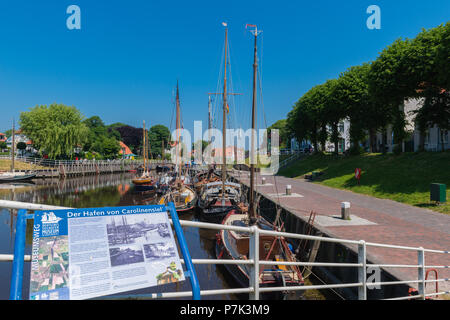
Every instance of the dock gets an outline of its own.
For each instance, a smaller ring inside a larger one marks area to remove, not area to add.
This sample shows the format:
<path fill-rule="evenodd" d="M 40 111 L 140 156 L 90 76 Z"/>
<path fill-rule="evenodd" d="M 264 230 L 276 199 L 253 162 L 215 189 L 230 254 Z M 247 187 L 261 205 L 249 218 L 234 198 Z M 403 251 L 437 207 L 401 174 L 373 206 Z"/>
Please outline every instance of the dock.
<path fill-rule="evenodd" d="M 15 161 L 29 164 L 34 169 L 26 170 L 14 170 L 17 171 L 32 171 L 36 174 L 36 178 L 63 178 L 81 176 L 126 172 L 137 169 L 143 166 L 143 161 L 139 160 L 122 159 L 108 160 L 57 160 L 43 159 L 28 157 L 16 157 Z M 155 160 L 148 160 L 149 166 L 154 167 L 158 165 L 163 165 L 167 164 L 167 161 Z M 2 156 L 0 159 L 11 159 L 11 156 Z"/>
<path fill-rule="evenodd" d="M 345 239 L 412 247 L 421 247 L 429 249 L 448 251 L 450 247 L 450 216 L 429 210 L 403 204 L 390 200 L 376 198 L 343 190 L 331 188 L 302 179 L 295 179 L 278 176 L 262 176 L 258 173 L 256 177 L 256 191 L 260 206 L 271 206 L 271 208 L 281 208 L 285 212 L 284 219 L 286 232 L 302 232 L 310 217 L 312 211 L 316 213 L 313 227 L 314 233 L 333 238 Z M 413 251 L 379 247 L 367 247 L 367 263 L 379 265 L 408 265 L 412 267 L 400 268 L 381 267 L 383 278 L 393 281 L 405 281 L 418 278 L 418 253 Z M 438 283 L 438 291 L 450 291 L 450 268 L 450 255 L 426 252 L 425 262 L 428 280 L 435 279 L 434 269 L 438 274 L 438 278 L 448 279 Z M 329 261 L 336 258 L 342 262 L 353 262 L 358 248 L 346 245 L 341 245 L 347 247 L 342 250 L 335 247 L 326 249 L 321 246 L 316 260 Z M 336 272 L 330 269 L 325 272 L 336 282 L 354 279 L 353 272 Z M 230 176 L 247 187 L 249 186 L 249 171 L 233 171 Z M 341 202 L 350 202 L 350 220 L 341 219 Z M 395 294 L 389 292 L 375 293 L 379 290 L 368 290 L 381 299 Z M 436 284 L 432 282 L 426 284 L 426 293 L 436 292 Z M 417 289 L 417 283 L 412 283 L 408 287 Z M 285 192 L 288 185 L 290 186 L 290 196 Z M 393 288 L 397 286 L 385 286 Z"/>

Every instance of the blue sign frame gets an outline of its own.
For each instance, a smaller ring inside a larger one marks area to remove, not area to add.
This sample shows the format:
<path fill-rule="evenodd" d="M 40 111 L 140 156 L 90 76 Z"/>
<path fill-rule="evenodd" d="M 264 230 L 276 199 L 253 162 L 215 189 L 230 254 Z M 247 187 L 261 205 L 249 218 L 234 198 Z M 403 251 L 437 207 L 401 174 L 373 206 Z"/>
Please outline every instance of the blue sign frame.
<path fill-rule="evenodd" d="M 14 249 L 14 256 L 12 269 L 10 293 L 10 300 L 22 300 L 23 272 L 25 253 L 26 224 L 29 219 L 34 219 L 34 214 L 29 214 L 26 210 L 22 209 L 18 211 L 17 216 Z M 157 205 L 151 206 L 145 206 L 152 208 L 169 211 L 180 248 L 180 250 L 184 259 L 186 269 L 185 276 L 189 277 L 192 289 L 192 300 L 201 300 L 200 291 L 200 287 L 198 279 L 184 235 L 174 204 L 171 202 L 166 206 Z"/>

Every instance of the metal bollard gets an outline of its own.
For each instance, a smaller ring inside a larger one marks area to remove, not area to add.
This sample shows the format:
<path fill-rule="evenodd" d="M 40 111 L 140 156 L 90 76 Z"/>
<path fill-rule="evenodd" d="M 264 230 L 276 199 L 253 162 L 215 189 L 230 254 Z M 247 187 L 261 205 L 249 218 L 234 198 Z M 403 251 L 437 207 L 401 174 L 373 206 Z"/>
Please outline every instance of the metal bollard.
<path fill-rule="evenodd" d="M 350 203 L 348 202 L 342 202 L 341 205 L 341 218 L 344 220 L 351 220 L 350 217 Z"/>
<path fill-rule="evenodd" d="M 291 185 L 286 185 L 286 195 L 291 195 L 292 191 L 291 193 Z"/>

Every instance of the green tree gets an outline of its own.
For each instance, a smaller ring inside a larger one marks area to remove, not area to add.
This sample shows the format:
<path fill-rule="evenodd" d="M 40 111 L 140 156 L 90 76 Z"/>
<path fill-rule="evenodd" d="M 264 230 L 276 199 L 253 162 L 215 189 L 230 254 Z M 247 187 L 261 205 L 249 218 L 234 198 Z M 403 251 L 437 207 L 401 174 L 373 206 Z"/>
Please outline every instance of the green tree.
<path fill-rule="evenodd" d="M 171 134 L 169 130 L 166 126 L 158 124 L 151 127 L 148 133 L 149 141 L 150 146 L 152 155 L 156 157 L 162 156 L 162 147 L 164 144 L 164 149 L 168 149 L 168 145 L 170 141 Z"/>
<path fill-rule="evenodd" d="M 389 123 L 393 124 L 395 143 L 400 144 L 406 135 L 404 130 L 405 118 L 404 112 L 399 112 L 399 108 L 408 97 L 423 97 L 428 100 L 424 105 L 433 106 L 441 109 L 435 113 L 447 116 L 446 120 L 449 121 L 447 109 L 448 105 L 436 103 L 442 99 L 441 93 L 443 88 L 448 88 L 449 58 L 447 43 L 450 32 L 450 23 L 427 30 L 423 29 L 414 39 L 398 39 L 391 45 L 386 48 L 373 63 L 370 74 L 370 88 L 373 97 L 379 102 L 378 105 L 387 105 L 386 119 L 385 124 Z M 424 123 L 433 124 L 434 115 L 426 120 L 426 113 L 417 110 L 418 117 L 416 120 L 421 128 Z M 426 128 L 422 127 L 420 131 L 423 140 Z"/>
<path fill-rule="evenodd" d="M 313 87 L 298 100 L 291 111 L 289 112 L 287 120 L 287 128 L 290 134 L 294 136 L 297 140 L 299 142 L 306 140 L 310 140 L 314 147 L 316 153 L 318 149 L 318 140 L 319 118 L 316 110 L 314 92 L 318 88 Z"/>
<path fill-rule="evenodd" d="M 119 141 L 120 139 L 120 133 L 114 129 L 106 126 L 99 116 L 94 116 L 83 121 L 84 124 L 88 127 L 89 131 L 86 143 L 84 145 L 83 150 L 87 152 L 98 153 L 104 158 L 116 158 L 120 149 Z"/>
<path fill-rule="evenodd" d="M 92 147 L 91 151 L 98 152 L 104 158 L 109 159 L 113 159 L 117 158 L 120 150 L 120 145 L 118 141 L 113 137 L 109 137 L 105 135 L 103 135 L 98 138 Z"/>
<path fill-rule="evenodd" d="M 77 108 L 67 106 L 60 104 L 51 104 L 50 106 L 44 105 L 33 107 L 27 112 L 22 112 L 20 116 L 20 126 L 24 134 L 32 140 L 35 148 L 42 152 L 46 152 L 50 158 L 72 158 L 75 148 L 81 146 L 86 140 L 88 132 L 87 126 L 83 123 L 84 117 Z"/>
<path fill-rule="evenodd" d="M 267 134 L 270 140 L 271 134 L 271 129 L 275 129 L 279 130 L 279 148 L 281 149 L 288 148 L 289 144 L 290 134 L 288 127 L 287 121 L 286 119 L 282 119 L 277 121 L 269 127 L 267 129 Z"/>
<path fill-rule="evenodd" d="M 18 142 L 16 146 L 18 150 L 20 150 L 21 155 L 23 155 L 24 151 L 25 150 L 27 146 L 25 142 Z"/>
<path fill-rule="evenodd" d="M 436 66 L 438 75 L 437 78 L 439 82 L 440 86 L 450 91 L 450 30 L 450 21 L 444 26 L 442 27 L 443 29 L 437 50 L 436 57 Z"/>

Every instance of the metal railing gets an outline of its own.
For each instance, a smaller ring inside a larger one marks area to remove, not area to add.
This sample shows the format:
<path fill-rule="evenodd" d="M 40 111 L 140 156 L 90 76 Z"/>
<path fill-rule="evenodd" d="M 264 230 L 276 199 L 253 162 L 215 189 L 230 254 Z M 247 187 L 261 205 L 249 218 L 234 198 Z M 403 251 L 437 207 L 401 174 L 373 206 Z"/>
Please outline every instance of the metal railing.
<path fill-rule="evenodd" d="M 251 271 L 249 287 L 243 288 L 200 290 L 200 296 L 239 293 L 249 293 L 250 299 L 258 300 L 261 293 L 277 291 L 317 290 L 343 288 L 358 288 L 358 300 L 367 300 L 367 290 L 379 286 L 418 284 L 418 295 L 397 297 L 385 300 L 424 299 L 450 293 L 450 291 L 444 291 L 426 294 L 426 283 L 436 283 L 450 281 L 450 278 L 427 280 L 425 276 L 427 268 L 440 269 L 449 269 L 450 265 L 425 265 L 425 253 L 449 255 L 450 251 L 444 250 L 427 249 L 420 247 L 411 247 L 352 240 L 322 237 L 267 230 L 260 229 L 256 226 L 248 227 L 241 227 L 194 221 L 180 220 L 179 224 L 184 227 L 203 228 L 213 230 L 231 230 L 250 234 L 249 259 L 242 260 L 192 259 L 193 265 L 208 264 L 223 265 L 228 264 L 249 265 Z M 259 252 L 255 249 L 259 247 L 259 238 L 263 235 L 275 236 L 301 240 L 307 240 L 336 243 L 357 246 L 357 263 L 311 262 L 296 262 L 259 260 Z M 277 265 L 313 267 L 324 267 L 357 268 L 358 282 L 337 284 L 267 287 L 259 287 L 259 268 L 261 264 L 266 265 Z M 400 250 L 412 251 L 417 253 L 417 264 L 410 265 L 402 264 L 367 264 L 367 247 L 379 247 Z M 367 282 L 367 271 L 368 267 L 389 268 L 418 268 L 417 278 L 409 280 L 376 282 Z M 182 292 L 169 292 L 149 294 L 120 296 L 102 297 L 102 299 L 118 299 L 129 298 L 142 299 L 192 297 L 192 291 L 184 291 Z M 35 210 L 68 209 L 68 208 L 0 200 L 0 208 L 7 208 Z M 0 254 L 0 261 L 13 261 L 14 256 L 9 254 Z M 23 260 L 31 262 L 31 256 L 27 255 Z"/>
<path fill-rule="evenodd" d="M 101 160 L 94 160 L 96 159 L 89 160 L 85 159 L 73 160 L 55 160 L 35 157 L 15 156 L 14 160 L 24 162 L 38 166 L 47 167 L 58 167 L 62 165 L 90 165 L 88 164 L 95 165 L 125 164 L 129 164 L 138 165 L 143 164 L 143 159 L 137 159 L 136 160 L 130 159 L 123 159 Z M 156 164 L 161 163 L 163 164 L 171 162 L 167 160 L 161 160 L 151 159 L 146 161 L 150 163 Z M 11 155 L 0 155 L 0 159 L 11 160 Z"/>
<path fill-rule="evenodd" d="M 283 168 L 300 158 L 304 154 L 300 152 L 297 152 L 288 158 L 284 160 L 279 162 L 279 169 Z"/>

